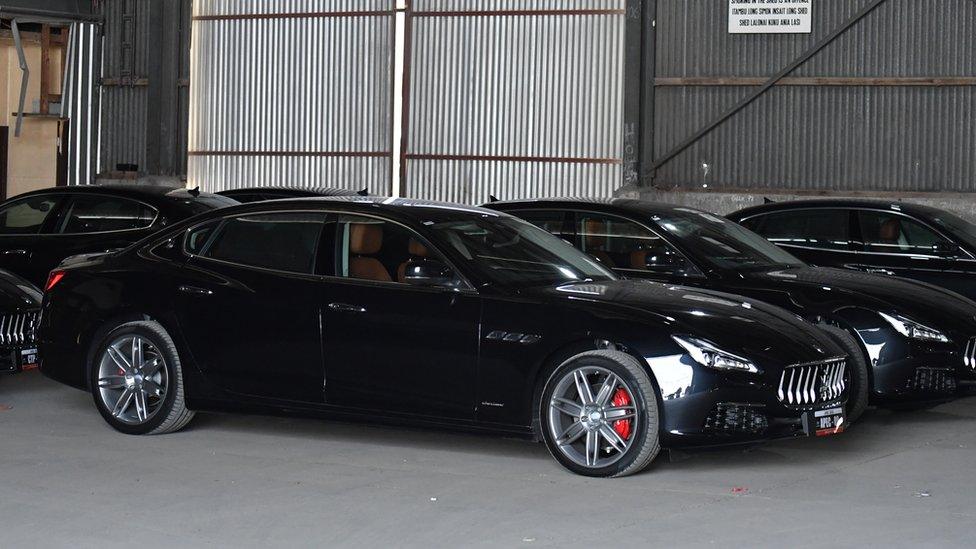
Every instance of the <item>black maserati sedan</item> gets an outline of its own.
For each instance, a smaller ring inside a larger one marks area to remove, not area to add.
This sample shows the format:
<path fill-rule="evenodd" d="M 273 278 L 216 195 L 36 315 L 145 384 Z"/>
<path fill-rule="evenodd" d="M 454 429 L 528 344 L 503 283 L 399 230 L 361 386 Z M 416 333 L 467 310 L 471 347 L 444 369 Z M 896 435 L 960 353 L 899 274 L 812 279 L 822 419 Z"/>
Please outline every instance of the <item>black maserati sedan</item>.
<path fill-rule="evenodd" d="M 870 401 L 897 406 L 951 399 L 962 385 L 976 384 L 976 303 L 950 291 L 924 283 L 845 270 L 812 267 L 754 233 L 727 219 L 691 208 L 626 199 L 601 200 L 551 200 L 493 203 L 490 208 L 515 214 L 559 236 L 623 276 L 681 284 L 739 294 L 778 305 L 824 327 L 849 350 L 851 370 L 855 372 L 847 419 L 854 422 Z"/>
<path fill-rule="evenodd" d="M 100 253 L 129 246 L 159 229 L 197 214 L 238 203 L 230 198 L 163 186 L 131 184 L 58 187 L 26 193 L 0 203 L 0 268 L 13 272 L 38 286 L 44 285 L 49 272 L 67 257 L 81 254 Z"/>
<path fill-rule="evenodd" d="M 217 192 L 216 194 L 234 199 L 238 202 L 243 203 L 280 199 L 293 198 L 315 197 L 368 196 L 368 191 L 364 189 L 359 191 L 329 187 L 321 187 L 305 188 L 278 186 L 257 187 L 232 189 Z"/>
<path fill-rule="evenodd" d="M 172 227 L 124 251 L 70 264 L 50 273 L 38 329 L 43 374 L 91 393 L 99 412 L 113 428 L 128 434 L 156 434 L 180 430 L 199 410 L 277 410 L 498 432 L 542 438 L 557 461 L 572 471 L 589 476 L 622 476 L 640 471 L 662 447 L 748 443 L 779 437 L 835 434 L 845 427 L 843 411 L 849 380 L 844 351 L 815 326 L 782 309 L 722 293 L 642 281 L 625 281 L 561 240 L 517 218 L 491 210 L 409 200 L 353 197 L 259 202 L 212 212 Z"/>
<path fill-rule="evenodd" d="M 38 353 L 34 335 L 40 309 L 42 295 L 40 290 L 29 282 L 14 274 L 0 269 L 0 374 L 17 373 L 24 370 L 35 369 L 38 365 Z"/>
<path fill-rule="evenodd" d="M 843 199 L 823 199 L 773 203 L 740 210 L 729 217 L 811 264 L 857 270 L 918 280 L 944 287 L 972 299 L 976 299 L 976 225 L 950 212 L 932 207 L 896 202 Z"/>

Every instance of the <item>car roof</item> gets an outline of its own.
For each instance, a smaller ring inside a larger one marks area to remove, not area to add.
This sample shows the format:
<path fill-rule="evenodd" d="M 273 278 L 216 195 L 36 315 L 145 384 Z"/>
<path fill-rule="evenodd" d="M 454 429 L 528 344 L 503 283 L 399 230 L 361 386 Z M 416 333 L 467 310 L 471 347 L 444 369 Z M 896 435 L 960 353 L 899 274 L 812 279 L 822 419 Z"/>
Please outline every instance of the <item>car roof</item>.
<path fill-rule="evenodd" d="M 231 211 L 237 212 L 261 209 L 270 205 L 278 209 L 285 209 L 289 207 L 306 207 L 310 205 L 318 205 L 327 209 L 329 205 L 340 204 L 350 206 L 354 209 L 367 209 L 374 208 L 399 212 L 407 214 L 422 210 L 448 212 L 459 212 L 484 215 L 498 216 L 500 212 L 485 208 L 445 202 L 417 199 L 354 195 L 352 196 L 328 196 L 294 197 L 258 202 L 249 203 L 234 207 Z"/>
<path fill-rule="evenodd" d="M 330 187 L 300 187 L 278 186 L 262 186 L 258 187 L 249 187 L 223 190 L 218 192 L 217 194 L 232 196 L 233 194 L 254 193 L 306 193 L 311 195 L 332 196 L 351 196 L 358 195 L 358 191 L 349 189 Z"/>
<path fill-rule="evenodd" d="M 772 202 L 743 209 L 730 214 L 729 218 L 738 220 L 757 215 L 767 213 L 815 208 L 849 208 L 896 211 L 925 217 L 942 213 L 938 208 L 906 202 L 853 198 L 820 198 L 816 199 L 795 200 L 779 202 Z"/>
<path fill-rule="evenodd" d="M 196 196 L 217 196 L 210 193 L 200 192 L 198 195 L 183 187 L 175 187 L 162 185 L 130 183 L 108 183 L 110 184 L 79 185 L 51 187 L 21 194 L 11 198 L 17 198 L 36 195 L 66 193 L 77 194 L 108 194 L 142 199 L 155 197 L 181 199 L 192 198 Z"/>
<path fill-rule="evenodd" d="M 665 215 L 680 209 L 687 210 L 704 211 L 698 209 L 672 204 L 639 200 L 628 198 L 547 198 L 543 199 L 530 199 L 492 202 L 484 206 L 492 209 L 497 208 L 504 211 L 523 209 L 562 209 L 583 207 L 608 212 L 623 210 L 642 215 Z"/>

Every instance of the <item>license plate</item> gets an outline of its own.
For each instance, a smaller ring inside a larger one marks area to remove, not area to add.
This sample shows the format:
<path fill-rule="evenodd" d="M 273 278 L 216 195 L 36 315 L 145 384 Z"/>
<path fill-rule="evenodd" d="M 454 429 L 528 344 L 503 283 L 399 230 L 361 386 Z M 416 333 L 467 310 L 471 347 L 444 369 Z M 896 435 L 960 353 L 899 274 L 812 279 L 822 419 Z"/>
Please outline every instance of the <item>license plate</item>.
<path fill-rule="evenodd" d="M 842 407 L 811 411 L 806 413 L 805 420 L 807 428 L 807 433 L 820 437 L 835 435 L 843 432 L 846 426 L 844 412 Z"/>
<path fill-rule="evenodd" d="M 25 349 L 20 351 L 20 363 L 21 369 L 25 371 L 35 369 L 38 367 L 38 351 L 35 347 L 34 349 Z"/>

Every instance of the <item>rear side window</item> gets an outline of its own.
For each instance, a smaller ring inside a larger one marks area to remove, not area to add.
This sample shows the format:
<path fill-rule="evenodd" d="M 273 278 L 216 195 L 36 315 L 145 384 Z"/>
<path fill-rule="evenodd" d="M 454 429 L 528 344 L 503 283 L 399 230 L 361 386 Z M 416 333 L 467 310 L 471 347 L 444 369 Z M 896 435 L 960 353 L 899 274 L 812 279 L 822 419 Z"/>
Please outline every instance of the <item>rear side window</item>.
<path fill-rule="evenodd" d="M 863 210 L 858 212 L 862 236 L 866 251 L 872 252 L 904 254 L 935 254 L 935 245 L 946 240 L 928 228 L 902 215 L 880 211 Z"/>
<path fill-rule="evenodd" d="M 313 274 L 315 259 L 325 219 L 325 214 L 297 212 L 284 212 L 237 217 L 225 220 L 206 244 L 201 244 L 209 239 L 204 233 L 210 226 L 201 227 L 189 235 L 188 248 L 204 245 L 201 256 L 237 264 L 304 274 Z"/>
<path fill-rule="evenodd" d="M 15 201 L 0 209 L 0 234 L 36 234 L 40 231 L 45 221 L 51 214 L 59 199 L 53 196 L 35 196 Z"/>
<path fill-rule="evenodd" d="M 156 211 L 152 208 L 139 202 L 122 198 L 92 195 L 72 197 L 58 224 L 58 232 L 64 234 L 78 234 L 119 231 L 142 229 L 151 226 L 156 217 Z"/>
<path fill-rule="evenodd" d="M 673 265 L 674 258 L 681 258 L 680 254 L 659 236 L 643 226 L 628 220 L 596 213 L 579 213 L 577 225 L 582 250 L 606 267 L 617 269 L 646 270 L 655 270 L 658 266 Z"/>
<path fill-rule="evenodd" d="M 830 250 L 850 251 L 850 210 L 812 209 L 805 210 L 778 212 L 751 218 L 741 224 L 758 233 L 772 242 L 781 245 L 791 245 Z"/>
<path fill-rule="evenodd" d="M 567 239 L 572 239 L 572 234 L 566 234 L 564 230 L 566 216 L 563 212 L 555 211 L 536 210 L 534 211 L 515 211 L 511 213 L 554 235 Z"/>

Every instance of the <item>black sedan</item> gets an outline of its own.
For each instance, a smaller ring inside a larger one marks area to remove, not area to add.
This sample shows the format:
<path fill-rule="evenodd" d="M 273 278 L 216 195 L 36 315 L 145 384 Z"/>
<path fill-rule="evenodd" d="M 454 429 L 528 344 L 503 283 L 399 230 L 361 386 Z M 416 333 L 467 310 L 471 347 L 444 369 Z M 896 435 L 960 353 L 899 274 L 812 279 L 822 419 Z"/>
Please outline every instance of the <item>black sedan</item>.
<path fill-rule="evenodd" d="M 850 350 L 852 367 L 856 372 L 848 413 L 853 422 L 872 399 L 880 404 L 903 405 L 907 402 L 936 401 L 955 396 L 958 386 L 976 383 L 976 303 L 957 294 L 923 283 L 845 270 L 813 268 L 740 225 L 717 216 L 690 208 L 625 199 L 583 201 L 562 200 L 492 203 L 491 208 L 512 213 L 555 233 L 624 276 L 670 282 L 740 294 L 781 306 L 825 328 Z"/>
<path fill-rule="evenodd" d="M 844 351 L 815 327 L 782 309 L 728 295 L 642 281 L 625 281 L 564 242 L 522 220 L 485 209 L 376 198 L 316 199 L 259 202 L 214 212 L 170 228 L 132 248 L 53 271 L 46 289 L 39 331 L 43 374 L 91 393 L 101 415 L 114 429 L 131 434 L 167 433 L 183 427 L 197 410 L 276 410 L 454 427 L 540 437 L 563 466 L 586 476 L 620 476 L 640 471 L 665 446 L 755 442 L 767 438 L 833 434 L 843 429 L 848 379 Z"/>
<path fill-rule="evenodd" d="M 972 299 L 976 299 L 976 225 L 952 213 L 932 207 L 904 203 L 841 199 L 822 199 L 775 203 L 745 209 L 727 216 L 812 264 L 858 270 L 879 274 L 899 276 L 942 286 Z"/>
<path fill-rule="evenodd" d="M 38 286 L 43 285 L 50 271 L 67 257 L 80 254 L 99 253 L 126 247 L 167 225 L 213 209 L 238 204 L 234 200 L 219 196 L 162 186 L 130 184 L 58 187 L 23 194 L 0 203 L 0 268 L 16 273 Z"/>
<path fill-rule="evenodd" d="M 38 364 L 38 352 L 34 334 L 41 305 L 41 291 L 29 282 L 7 271 L 0 270 L 0 374 L 15 373 L 25 370 L 36 368 Z"/>
<path fill-rule="evenodd" d="M 292 198 L 319 197 L 362 196 L 367 196 L 368 192 L 364 189 L 359 191 L 339 188 L 323 187 L 304 188 L 277 186 L 269 186 L 265 187 L 259 187 L 232 189 L 217 192 L 217 194 L 233 199 L 241 203 L 247 203 L 270 200 Z"/>

